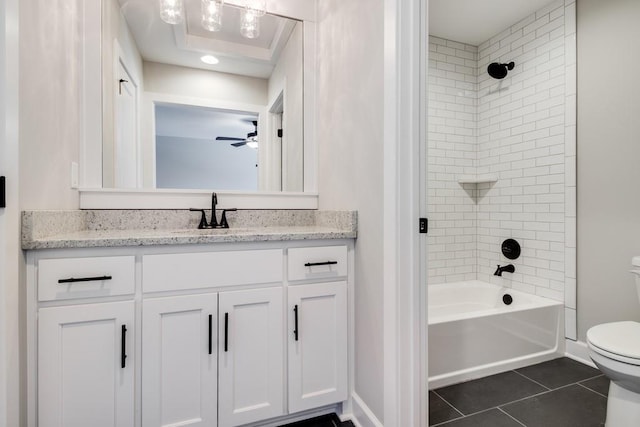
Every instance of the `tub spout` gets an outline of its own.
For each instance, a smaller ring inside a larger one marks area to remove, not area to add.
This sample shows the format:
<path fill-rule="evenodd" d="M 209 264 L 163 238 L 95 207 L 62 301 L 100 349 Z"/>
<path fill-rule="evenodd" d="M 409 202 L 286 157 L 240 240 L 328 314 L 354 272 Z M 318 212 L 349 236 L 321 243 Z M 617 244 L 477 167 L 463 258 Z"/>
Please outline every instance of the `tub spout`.
<path fill-rule="evenodd" d="M 498 276 L 502 276 L 502 273 L 505 272 L 513 273 L 515 272 L 515 268 L 513 264 L 509 264 L 505 266 L 501 266 L 499 265 L 498 264 L 497 269 L 494 274 L 494 275 Z"/>

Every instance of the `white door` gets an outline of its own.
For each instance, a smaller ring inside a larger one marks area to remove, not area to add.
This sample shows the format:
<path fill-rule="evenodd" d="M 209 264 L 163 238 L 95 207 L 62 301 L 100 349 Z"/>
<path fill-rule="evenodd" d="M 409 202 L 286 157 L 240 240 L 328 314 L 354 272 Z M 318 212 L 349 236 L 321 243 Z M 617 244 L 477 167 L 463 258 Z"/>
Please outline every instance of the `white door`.
<path fill-rule="evenodd" d="M 38 329 L 38 427 L 129 427 L 134 425 L 134 302 L 116 302 L 111 303 L 45 308 L 39 310 Z"/>
<path fill-rule="evenodd" d="M 137 126 L 137 107 L 138 101 L 137 96 L 138 92 L 136 82 L 121 60 L 119 59 L 116 77 L 115 112 L 115 127 L 114 166 L 114 180 L 116 188 L 138 188 L 138 159 Z"/>
<path fill-rule="evenodd" d="M 347 400 L 347 294 L 346 281 L 320 284 L 293 286 L 288 288 L 288 315 L 289 395 L 289 412 L 296 412 Z"/>
<path fill-rule="evenodd" d="M 221 293 L 219 297 L 219 398 L 218 419 L 220 427 L 235 426 L 273 417 L 284 414 L 283 306 L 281 287 L 264 289 Z"/>
<path fill-rule="evenodd" d="M 143 302 L 142 334 L 143 338 L 142 351 L 142 423 L 144 427 L 174 426 L 213 427 L 217 426 L 217 294 L 204 294 L 201 295 L 180 296 L 147 300 Z"/>

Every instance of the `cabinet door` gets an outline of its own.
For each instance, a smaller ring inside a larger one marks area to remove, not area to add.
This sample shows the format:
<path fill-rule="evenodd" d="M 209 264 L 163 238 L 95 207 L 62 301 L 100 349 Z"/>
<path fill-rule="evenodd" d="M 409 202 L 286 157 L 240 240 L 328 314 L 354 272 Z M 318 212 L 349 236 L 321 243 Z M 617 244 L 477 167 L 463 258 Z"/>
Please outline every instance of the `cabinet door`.
<path fill-rule="evenodd" d="M 288 304 L 289 398 L 289 409 L 291 413 L 346 400 L 347 396 L 347 319 L 346 282 L 294 286 L 288 288 Z"/>
<path fill-rule="evenodd" d="M 284 413 L 283 403 L 284 387 L 283 375 L 284 371 L 283 312 L 282 288 L 269 288 L 265 289 L 220 293 L 219 301 L 219 426 L 230 427 L 278 416 Z"/>
<path fill-rule="evenodd" d="M 216 427 L 217 381 L 217 294 L 204 294 L 202 295 L 179 296 L 145 300 L 143 304 L 142 333 L 143 338 L 142 351 L 142 423 L 144 427 L 181 426 Z"/>
<path fill-rule="evenodd" d="M 128 427 L 134 425 L 134 302 L 115 302 L 111 303 L 45 308 L 39 310 L 38 332 L 38 427 Z"/>

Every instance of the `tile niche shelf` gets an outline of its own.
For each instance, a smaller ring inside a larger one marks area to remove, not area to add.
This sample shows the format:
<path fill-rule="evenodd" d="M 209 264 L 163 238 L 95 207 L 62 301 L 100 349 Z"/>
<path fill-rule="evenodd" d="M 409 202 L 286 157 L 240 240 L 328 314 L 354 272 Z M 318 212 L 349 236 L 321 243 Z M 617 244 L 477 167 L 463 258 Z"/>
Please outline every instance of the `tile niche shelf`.
<path fill-rule="evenodd" d="M 494 183 L 498 181 L 497 175 L 464 175 L 459 177 L 458 182 L 460 184 L 477 184 L 490 183 Z"/>

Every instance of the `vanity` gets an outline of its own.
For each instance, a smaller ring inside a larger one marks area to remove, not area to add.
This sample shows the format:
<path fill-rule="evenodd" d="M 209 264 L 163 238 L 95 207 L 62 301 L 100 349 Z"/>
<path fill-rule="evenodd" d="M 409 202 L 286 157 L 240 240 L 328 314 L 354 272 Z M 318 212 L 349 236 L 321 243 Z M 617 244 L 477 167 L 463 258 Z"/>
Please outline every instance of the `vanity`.
<path fill-rule="evenodd" d="M 177 211 L 103 211 L 27 212 L 23 214 L 23 247 L 27 252 L 27 296 L 29 427 L 119 426 L 201 426 L 278 425 L 326 412 L 342 412 L 342 404 L 348 405 L 352 330 L 354 239 L 357 233 L 355 212 L 281 211 L 281 215 L 255 211 L 233 212 L 228 230 L 197 230 L 197 212 Z"/>

